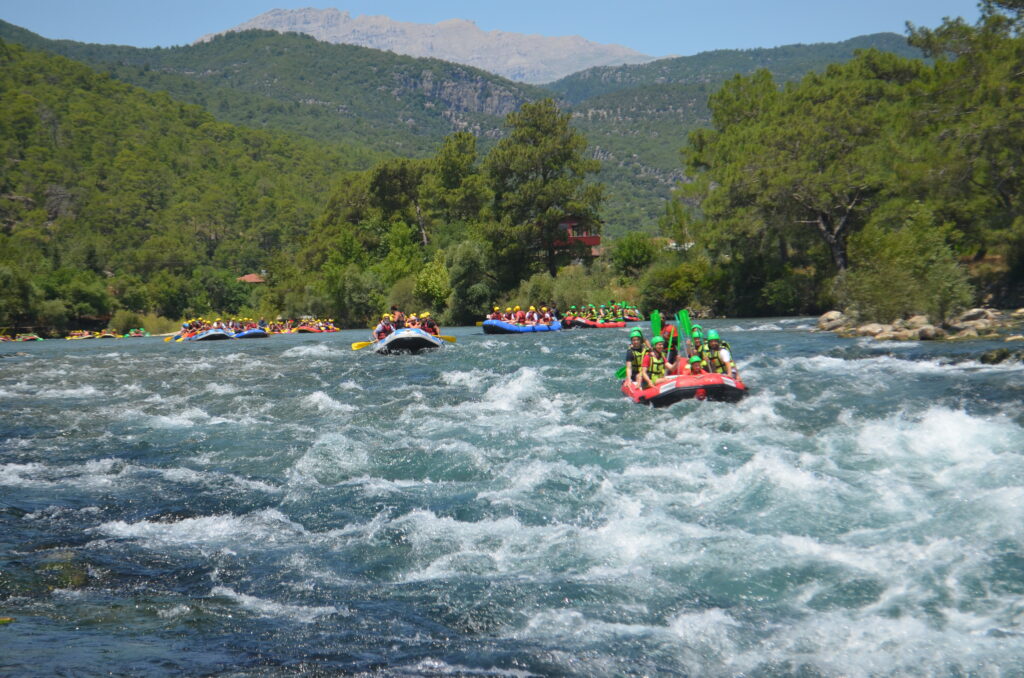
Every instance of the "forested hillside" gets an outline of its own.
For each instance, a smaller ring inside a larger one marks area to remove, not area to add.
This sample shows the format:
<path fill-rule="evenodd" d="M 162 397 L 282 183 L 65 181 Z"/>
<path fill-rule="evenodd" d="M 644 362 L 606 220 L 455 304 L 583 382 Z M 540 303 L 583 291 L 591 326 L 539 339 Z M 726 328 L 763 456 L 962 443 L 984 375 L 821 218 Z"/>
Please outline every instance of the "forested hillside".
<path fill-rule="evenodd" d="M 472 68 L 432 59 L 419 59 L 361 47 L 323 43 L 304 35 L 259 31 L 227 34 L 197 45 L 149 49 L 49 40 L 0 21 L 0 38 L 31 47 L 51 51 L 88 64 L 121 80 L 153 91 L 166 91 L 175 98 L 202 106 L 224 121 L 262 129 L 280 129 L 335 143 L 358 142 L 389 154 L 425 156 L 450 132 L 465 130 L 485 138 L 498 136 L 503 118 L 526 101 L 542 97 L 543 91 Z"/>
<path fill-rule="evenodd" d="M 225 35 L 209 43 L 166 49 L 145 49 L 49 40 L 0 21 L 0 38 L 81 60 L 124 81 L 205 107 L 221 120 L 258 128 L 297 132 L 327 143 L 357 142 L 392 155 L 426 157 L 447 134 L 462 130 L 474 133 L 484 151 L 500 136 L 503 116 L 525 103 L 557 93 L 562 109 L 573 111 L 574 123 L 589 137 L 591 155 L 603 162 L 599 178 L 608 187 L 604 216 L 606 233 L 616 237 L 637 229 L 655 233 L 672 188 L 682 176 L 679 153 L 689 131 L 708 124 L 707 95 L 732 75 L 765 66 L 782 82 L 851 58 L 856 49 L 870 47 L 919 55 L 902 37 L 891 34 L 865 36 L 837 44 L 797 45 L 770 49 L 712 52 L 694 56 L 660 60 L 643 66 L 591 69 L 551 84 L 549 90 L 523 85 L 475 69 L 430 59 L 416 59 L 365 48 L 318 42 L 306 36 L 255 31 Z"/>
<path fill-rule="evenodd" d="M 643 86 L 669 84 L 717 84 L 737 74 L 748 75 L 760 69 L 767 69 L 780 81 L 796 80 L 813 71 L 821 71 L 829 65 L 849 61 L 859 49 L 875 49 L 910 58 L 921 58 L 922 52 L 908 43 L 905 37 L 890 32 L 856 37 L 839 43 L 797 44 L 779 47 L 741 50 L 715 50 L 691 56 L 660 59 L 646 64 L 591 68 L 547 84 L 546 88 L 555 92 L 572 106 L 588 99 L 627 89 Z"/>
<path fill-rule="evenodd" d="M 67 59 L 0 44 L 0 269 L 0 325 L 37 324 L 59 328 L 88 317 L 105 317 L 118 307 L 178 317 L 187 310 L 213 310 L 237 305 L 243 290 L 233 281 L 239 275 L 268 267 L 269 257 L 303 237 L 311 221 L 321 213 L 329 190 L 341 172 L 373 164 L 374 154 L 356 145 L 336 145 L 328 150 L 308 139 L 241 128 L 217 121 L 203 109 L 120 83 Z"/>

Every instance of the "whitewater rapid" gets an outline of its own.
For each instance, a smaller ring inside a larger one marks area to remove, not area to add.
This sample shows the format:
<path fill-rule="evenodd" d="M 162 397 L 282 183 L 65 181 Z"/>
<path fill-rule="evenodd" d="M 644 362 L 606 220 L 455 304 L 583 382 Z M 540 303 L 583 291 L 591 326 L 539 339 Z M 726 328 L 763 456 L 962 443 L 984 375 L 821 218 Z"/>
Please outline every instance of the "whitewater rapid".
<path fill-rule="evenodd" d="M 974 359 L 988 344 L 884 343 L 812 333 L 808 318 L 709 321 L 733 346 L 751 395 L 738 404 L 684 402 L 657 411 L 623 398 L 613 376 L 626 347 L 628 330 L 573 330 L 549 335 L 485 336 L 476 328 L 447 329 L 459 342 L 418 356 L 380 356 L 348 347 L 365 334 L 306 335 L 207 344 L 169 344 L 156 339 L 26 344 L 0 362 L 0 614 L 16 620 L 0 628 L 0 675 L 297 675 L 325 673 L 425 676 L 1015 676 L 1024 670 L 1024 365 L 985 366 Z"/>

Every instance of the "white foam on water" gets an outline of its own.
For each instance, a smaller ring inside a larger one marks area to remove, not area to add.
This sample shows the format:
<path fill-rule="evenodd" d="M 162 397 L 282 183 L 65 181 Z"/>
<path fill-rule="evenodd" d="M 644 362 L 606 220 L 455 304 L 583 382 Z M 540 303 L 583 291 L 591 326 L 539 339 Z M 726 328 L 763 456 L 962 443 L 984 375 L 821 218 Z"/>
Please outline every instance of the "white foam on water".
<path fill-rule="evenodd" d="M 359 409 L 355 406 L 350 404 L 339 402 L 322 391 L 316 391 L 300 399 L 303 405 L 322 412 L 353 412 Z"/>
<path fill-rule="evenodd" d="M 274 618 L 283 618 L 302 623 L 312 623 L 323 617 L 335 615 L 349 616 L 351 611 L 333 606 L 305 606 L 279 602 L 260 598 L 246 594 L 239 593 L 225 586 L 215 586 L 211 591 L 211 596 L 231 599 L 242 608 L 263 617 Z"/>
<path fill-rule="evenodd" d="M 770 638 L 751 649 L 732 655 L 732 665 L 738 673 L 749 673 L 761 666 L 784 665 L 797 657 L 804 663 L 827 675 L 867 678 L 913 676 L 977 675 L 998 677 L 1018 674 L 1022 659 L 1019 642 L 1005 638 L 980 636 L 969 629 L 958 628 L 951 624 L 936 625 L 920 618 L 906 616 L 894 617 L 870 614 L 835 612 L 819 612 L 800 621 L 776 627 Z M 716 662 L 699 668 L 710 671 L 721 668 Z"/>
<path fill-rule="evenodd" d="M 484 669 L 474 668 L 457 664 L 450 664 L 442 660 L 428 657 L 411 665 L 395 665 L 396 675 L 419 676 L 417 675 L 430 676 L 442 675 L 465 676 L 479 675 L 488 677 L 493 676 L 512 678 L 544 678 L 540 675 L 525 670 L 507 669 L 500 669 L 494 666 Z"/>
<path fill-rule="evenodd" d="M 24 464 L 12 463 L 0 465 L 0 485 L 19 487 L 47 486 L 54 483 L 37 477 L 47 471 L 48 467 L 40 463 L 33 463 Z"/>
<path fill-rule="evenodd" d="M 672 617 L 668 623 L 668 630 L 677 637 L 685 649 L 683 653 L 685 664 L 692 669 L 697 667 L 710 668 L 709 663 L 721 668 L 728 667 L 731 662 L 730 658 L 737 654 L 738 648 L 734 639 L 741 630 L 741 625 L 724 610 L 713 608 L 702 610 L 685 612 Z"/>
<path fill-rule="evenodd" d="M 343 355 L 341 351 L 326 344 L 320 343 L 311 343 L 293 347 L 284 351 L 281 355 L 285 358 L 308 357 L 335 357 Z"/>
<path fill-rule="evenodd" d="M 34 392 L 34 396 L 42 398 L 93 398 L 101 395 L 101 391 L 91 385 L 86 385 L 67 389 L 53 388 L 41 389 Z"/>
<path fill-rule="evenodd" d="M 773 323 L 765 323 L 751 327 L 742 327 L 738 325 L 734 325 L 720 331 L 729 332 L 750 332 L 773 331 L 781 331 L 784 329 L 780 325 Z"/>
<path fill-rule="evenodd" d="M 173 619 L 187 615 L 192 612 L 192 608 L 187 605 L 180 604 L 169 608 L 161 609 L 157 611 L 158 616 L 163 619 Z"/>
<path fill-rule="evenodd" d="M 171 482 L 190 484 L 205 486 L 218 485 L 222 480 L 226 480 L 232 487 L 238 490 L 262 492 L 269 494 L 276 494 L 282 492 L 281 488 L 263 482 L 240 477 L 235 475 L 212 471 L 198 471 L 183 467 L 163 469 L 159 472 L 165 479 Z"/>
<path fill-rule="evenodd" d="M 349 390 L 360 391 L 364 390 L 363 386 L 353 380 L 345 380 L 336 384 L 337 388 L 344 390 Z"/>
<path fill-rule="evenodd" d="M 405 581 L 419 581 L 448 578 L 460 574 L 480 575 L 494 573 L 528 575 L 547 572 L 550 563 L 562 561 L 564 549 L 571 548 L 573 528 L 561 525 L 543 526 L 528 526 L 511 517 L 467 522 L 448 517 L 440 517 L 428 510 L 415 510 L 390 522 L 390 527 L 401 530 L 414 550 L 409 563 L 411 567 L 401 578 Z"/>
<path fill-rule="evenodd" d="M 203 390 L 216 395 L 227 395 L 241 392 L 241 388 L 237 385 L 232 383 L 210 382 L 205 385 Z"/>
<path fill-rule="evenodd" d="M 487 370 L 472 369 L 474 370 L 463 371 L 453 370 L 442 372 L 440 376 L 442 382 L 451 386 L 459 386 L 467 388 L 471 388 L 478 387 L 486 381 L 492 379 L 496 376 L 494 372 Z"/>
<path fill-rule="evenodd" d="M 291 521 L 276 509 L 265 509 L 260 511 L 239 516 L 229 514 L 195 518 L 188 518 L 172 522 L 149 521 L 145 520 L 133 523 L 118 521 L 105 522 L 87 532 L 123 539 L 135 539 L 150 547 L 175 546 L 214 547 L 228 547 L 241 550 L 262 549 L 281 543 L 292 542 L 303 537 L 307 532 L 302 526 Z"/>

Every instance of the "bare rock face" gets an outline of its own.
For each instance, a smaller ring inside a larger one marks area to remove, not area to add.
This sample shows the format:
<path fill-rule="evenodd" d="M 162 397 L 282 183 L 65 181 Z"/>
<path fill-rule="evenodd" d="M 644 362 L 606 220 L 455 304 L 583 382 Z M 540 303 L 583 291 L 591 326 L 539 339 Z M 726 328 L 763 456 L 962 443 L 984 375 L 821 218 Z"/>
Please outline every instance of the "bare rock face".
<path fill-rule="evenodd" d="M 1024 308 L 1019 308 L 1021 309 L 1018 309 L 1012 313 L 1012 317 L 1015 319 L 1024 319 Z"/>
<path fill-rule="evenodd" d="M 908 329 L 919 329 L 923 327 L 928 326 L 931 324 L 927 315 L 914 315 L 903 322 Z"/>
<path fill-rule="evenodd" d="M 430 57 L 479 68 L 516 81 L 537 84 L 550 82 L 583 69 L 598 66 L 645 63 L 656 59 L 623 46 L 595 43 L 578 36 L 552 37 L 495 31 L 483 31 L 473 22 L 461 19 L 452 19 L 433 24 L 420 24 L 395 21 L 385 16 L 351 15 L 333 8 L 323 9 L 306 8 L 293 10 L 274 9 L 229 30 L 236 31 L 255 29 L 303 33 L 325 42 L 356 45 L 417 57 Z M 209 40 L 217 33 L 201 37 L 199 42 Z"/>

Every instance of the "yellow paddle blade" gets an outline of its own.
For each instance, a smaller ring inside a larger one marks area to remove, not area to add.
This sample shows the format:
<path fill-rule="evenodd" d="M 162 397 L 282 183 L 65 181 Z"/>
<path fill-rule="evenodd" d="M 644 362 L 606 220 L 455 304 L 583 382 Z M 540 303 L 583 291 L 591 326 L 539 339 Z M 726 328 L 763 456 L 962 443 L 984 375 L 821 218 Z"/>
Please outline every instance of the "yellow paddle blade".
<path fill-rule="evenodd" d="M 175 342 L 178 343 L 182 342 L 185 338 L 186 337 L 180 337 L 176 339 Z"/>
<path fill-rule="evenodd" d="M 352 350 L 359 350 L 376 342 L 372 341 L 366 341 L 362 342 L 355 342 L 351 344 Z"/>
<path fill-rule="evenodd" d="M 456 337 L 448 335 L 438 335 L 438 338 L 451 343 L 456 343 Z"/>
<path fill-rule="evenodd" d="M 170 342 L 175 337 L 172 335 L 164 338 L 164 342 Z"/>
<path fill-rule="evenodd" d="M 483 321 L 478 321 L 474 324 L 477 326 L 481 326 L 483 325 Z"/>

